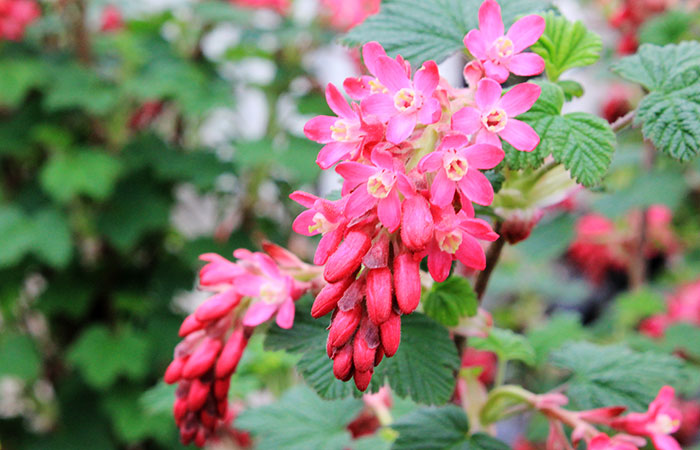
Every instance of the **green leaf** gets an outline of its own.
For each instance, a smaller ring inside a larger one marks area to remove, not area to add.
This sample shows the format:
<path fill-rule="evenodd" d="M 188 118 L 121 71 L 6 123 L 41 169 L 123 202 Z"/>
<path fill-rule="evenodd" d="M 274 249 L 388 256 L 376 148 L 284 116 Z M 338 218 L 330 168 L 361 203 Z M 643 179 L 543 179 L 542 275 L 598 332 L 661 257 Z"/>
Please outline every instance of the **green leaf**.
<path fill-rule="evenodd" d="M 140 378 L 147 373 L 149 365 L 149 355 L 148 342 L 129 329 L 116 333 L 111 332 L 102 325 L 94 325 L 83 332 L 77 340 L 71 346 L 68 352 L 67 359 L 78 368 L 88 383 L 95 388 L 104 389 L 113 384 L 119 376 L 124 375 L 130 378 Z"/>
<path fill-rule="evenodd" d="M 669 346 L 671 351 L 676 351 L 681 350 L 688 355 L 695 359 L 700 359 L 700 346 L 697 344 L 700 343 L 700 327 L 690 323 L 677 323 L 666 329 L 664 339 Z"/>
<path fill-rule="evenodd" d="M 50 280 L 46 289 L 39 297 L 36 306 L 38 310 L 48 315 L 58 315 L 72 319 L 80 319 L 86 315 L 94 299 L 92 292 L 92 286 L 79 278 L 70 276 L 64 273 L 60 276 Z"/>
<path fill-rule="evenodd" d="M 672 44 L 661 47 L 656 45 L 646 44 L 641 46 L 636 54 L 624 58 L 615 64 L 612 69 L 615 73 L 628 80 L 640 84 L 650 91 L 674 89 L 677 85 L 679 76 L 690 69 L 700 65 L 700 42 L 688 41 L 676 45 Z"/>
<path fill-rule="evenodd" d="M 351 442 L 351 436 L 346 427 L 363 408 L 363 403 L 356 399 L 348 399 L 331 401 L 323 400 L 305 386 L 299 386 L 290 390 L 278 401 L 270 405 L 244 411 L 236 420 L 236 427 L 251 432 L 260 439 L 256 448 L 261 450 L 292 449 L 304 450 L 317 449 L 341 450 L 348 447 Z"/>
<path fill-rule="evenodd" d="M 576 67 L 591 65 L 598 60 L 602 47 L 602 42 L 599 36 L 587 30 L 583 23 L 579 21 L 573 22 L 568 21 L 565 17 L 559 16 L 550 11 L 544 15 L 546 23 L 545 31 L 537 42 L 531 46 L 531 50 L 542 57 L 545 62 L 545 70 L 548 78 L 553 81 L 557 80 L 564 71 Z"/>
<path fill-rule="evenodd" d="M 97 115 L 104 115 L 111 111 L 116 105 L 118 101 L 118 92 L 116 86 L 100 78 L 95 71 L 83 67 L 75 64 L 52 66 L 50 72 L 52 77 L 51 84 L 51 89 L 47 90 L 44 104 L 48 110 L 58 110 L 78 108 Z"/>
<path fill-rule="evenodd" d="M 12 206 L 4 206 L 0 208 L 0 249 L 0 267 L 6 267 L 16 264 L 31 249 L 35 235 L 31 227 L 31 223 L 20 210 Z"/>
<path fill-rule="evenodd" d="M 554 316 L 543 326 L 532 330 L 527 333 L 527 338 L 534 350 L 535 354 L 535 360 L 537 365 L 545 363 L 550 353 L 567 342 L 579 340 L 583 338 L 586 333 L 577 314 L 572 314 L 562 313 Z"/>
<path fill-rule="evenodd" d="M 526 167 L 538 167 L 546 156 L 551 154 L 556 162 L 562 163 L 576 181 L 588 187 L 596 185 L 600 181 L 610 165 L 615 148 L 615 136 L 607 121 L 591 114 L 578 112 L 560 115 L 564 99 L 563 90 L 556 83 L 540 82 L 542 94 L 531 110 L 517 117 L 530 124 L 540 136 L 540 145 L 530 153 L 517 151 L 508 145 L 504 145 L 506 152 L 506 160 L 510 168 L 517 170 Z"/>
<path fill-rule="evenodd" d="M 409 397 L 418 403 L 433 404 L 442 404 L 448 401 L 453 393 L 455 381 L 453 372 L 459 368 L 459 358 L 454 344 L 449 336 L 449 332 L 442 326 L 423 314 L 416 313 L 402 317 L 402 329 L 401 344 L 397 353 L 391 358 L 385 358 L 375 370 L 370 389 L 376 392 L 386 381 L 399 397 Z M 305 308 L 298 304 L 293 329 L 284 330 L 275 325 L 271 327 L 265 342 L 265 348 L 271 350 L 284 350 L 304 354 L 296 366 L 308 384 L 323 398 L 332 399 L 361 394 L 350 381 L 348 384 L 334 378 L 332 371 L 332 362 L 326 354 L 325 346 L 327 335 L 327 319 L 314 320 L 310 317 L 308 304 Z"/>
<path fill-rule="evenodd" d="M 626 406 L 634 411 L 644 411 L 663 385 L 679 385 L 684 383 L 683 362 L 677 358 L 669 355 L 649 352 L 642 353 L 633 351 L 623 345 L 601 346 L 586 342 L 568 343 L 552 354 L 551 361 L 556 366 L 573 372 L 568 382 L 567 396 L 571 399 L 573 408 L 578 410 L 617 405 Z"/>
<path fill-rule="evenodd" d="M 39 377 L 41 366 L 41 361 L 39 353 L 34 342 L 30 336 L 20 334 L 6 333 L 0 337 L 0 363 L 0 376 L 14 376 L 26 381 L 32 381 Z"/>
<path fill-rule="evenodd" d="M 477 433 L 473 435 L 468 435 L 469 425 L 467 417 L 462 409 L 454 405 L 449 405 L 444 407 L 434 408 L 422 408 L 399 419 L 390 426 L 400 433 L 392 448 L 398 450 L 421 449 L 425 450 L 436 449 L 489 450 L 508 450 L 508 445 L 501 441 L 482 433 Z"/>
<path fill-rule="evenodd" d="M 666 304 L 662 296 L 657 293 L 646 289 L 638 291 L 624 293 L 615 298 L 614 305 L 614 311 L 617 323 L 624 329 L 630 329 L 634 327 L 643 319 L 654 314 L 663 312 L 666 308 Z"/>
<path fill-rule="evenodd" d="M 23 100 L 30 89 L 38 87 L 45 83 L 46 79 L 46 74 L 44 65 L 37 60 L 29 58 L 23 58 L 13 59 L 7 58 L 0 61 L 0 104 L 11 107 L 17 107 Z"/>
<path fill-rule="evenodd" d="M 575 81 L 571 80 L 558 80 L 557 85 L 562 88 L 564 92 L 566 100 L 568 101 L 575 97 L 575 98 L 579 98 L 583 96 L 584 92 L 583 86 L 579 83 Z"/>
<path fill-rule="evenodd" d="M 478 27 L 477 13 L 482 0 L 435 0 L 428 2 L 421 0 L 385 0 L 378 14 L 371 16 L 360 25 L 352 29 L 343 39 L 344 43 L 351 46 L 358 46 L 370 41 L 379 41 L 390 55 L 400 54 L 416 68 L 429 59 L 440 63 L 451 54 L 464 49 L 463 39 L 470 30 Z M 500 0 L 504 23 L 509 27 L 519 16 L 542 11 L 550 6 L 550 2 L 542 0 L 527 1 L 523 0 Z"/>
<path fill-rule="evenodd" d="M 453 276 L 441 283 L 435 283 L 423 303 L 425 313 L 432 318 L 447 326 L 457 326 L 461 318 L 467 316 L 473 316 L 477 313 L 478 303 L 476 295 L 469 281 L 462 277 Z"/>
<path fill-rule="evenodd" d="M 118 160 L 98 149 L 82 150 L 72 153 L 62 153 L 54 155 L 42 169 L 40 179 L 42 186 L 49 195 L 61 202 L 67 202 L 76 196 L 82 194 L 100 200 L 109 196 L 121 171 L 121 165 Z"/>
<path fill-rule="evenodd" d="M 64 267 L 69 263 L 72 256 L 72 245 L 71 234 L 67 219 L 63 214 L 53 209 L 46 209 L 39 212 L 33 216 L 33 225 L 35 229 L 35 235 L 32 241 L 33 252 L 42 260 L 48 264 L 55 267 Z"/>
<path fill-rule="evenodd" d="M 136 444 L 150 437 L 154 438 L 163 444 L 169 444 L 175 434 L 172 425 L 172 413 L 170 409 L 159 414 L 149 414 L 138 400 L 142 393 L 141 386 L 127 387 L 120 386 L 116 389 L 111 390 L 103 397 L 102 407 L 112 420 L 112 426 L 116 433 L 123 442 L 131 444 Z M 169 400 L 172 404 L 173 395 Z"/>
<path fill-rule="evenodd" d="M 533 365 L 535 361 L 535 353 L 532 347 L 525 337 L 518 334 L 510 330 L 496 328 L 492 328 L 488 337 L 485 338 L 477 337 L 469 339 L 469 345 L 476 349 L 490 351 L 496 353 L 500 361 L 519 360 L 529 365 Z"/>
<path fill-rule="evenodd" d="M 693 21 L 697 21 L 700 17 L 697 13 L 693 14 L 688 11 L 675 10 L 671 10 L 653 17 L 643 23 L 639 32 L 639 43 L 646 44 L 664 45 L 680 42 L 685 36 L 690 34 Z M 693 39 L 688 35 L 688 40 Z"/>

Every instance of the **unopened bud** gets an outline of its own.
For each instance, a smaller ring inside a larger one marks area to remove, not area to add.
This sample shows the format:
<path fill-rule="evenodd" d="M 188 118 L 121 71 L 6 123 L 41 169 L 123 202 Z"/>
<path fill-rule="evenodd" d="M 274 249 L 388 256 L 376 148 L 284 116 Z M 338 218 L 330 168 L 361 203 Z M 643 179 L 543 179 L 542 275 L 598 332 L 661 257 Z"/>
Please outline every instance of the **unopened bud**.
<path fill-rule="evenodd" d="M 387 357 L 392 357 L 398 349 L 401 338 L 401 317 L 393 311 L 388 320 L 383 323 L 380 327 L 380 337 L 382 346 Z"/>
<path fill-rule="evenodd" d="M 367 277 L 367 286 L 366 290 L 367 294 L 367 300 L 366 304 L 369 317 L 375 325 L 379 325 L 387 320 L 391 314 L 393 298 L 392 293 L 392 288 L 391 271 L 386 268 L 374 269 L 369 270 Z"/>
<path fill-rule="evenodd" d="M 371 238 L 367 232 L 356 230 L 348 232 L 343 242 L 339 245 L 337 249 L 327 260 L 324 270 L 324 278 L 330 283 L 337 282 L 351 275 L 360 266 L 362 259 L 369 249 L 371 245 Z"/>
<path fill-rule="evenodd" d="M 368 371 L 362 372 L 356 370 L 354 373 L 354 381 L 356 386 L 359 390 L 364 392 L 368 387 L 371 381 L 373 373 L 373 369 Z"/>
<path fill-rule="evenodd" d="M 402 208 L 401 228 L 400 233 L 401 239 L 408 248 L 415 251 L 423 250 L 433 237 L 434 224 L 428 201 L 421 195 L 416 195 L 406 199 L 403 203 Z"/>
<path fill-rule="evenodd" d="M 341 380 L 346 378 L 351 371 L 353 367 L 353 345 L 349 343 L 343 347 L 334 355 L 333 362 L 333 372 L 335 377 Z"/>
<path fill-rule="evenodd" d="M 408 252 L 404 252 L 396 256 L 393 268 L 397 302 L 400 310 L 405 314 L 410 314 L 416 309 L 420 301 L 421 293 L 420 268 L 420 262 L 415 260 L 414 255 Z"/>
<path fill-rule="evenodd" d="M 334 348 L 340 347 L 347 343 L 352 336 L 359 325 L 362 313 L 362 309 L 359 305 L 352 310 L 344 311 L 338 311 L 331 324 L 329 332 L 329 344 Z"/>
<path fill-rule="evenodd" d="M 316 297 L 311 310 L 312 317 L 319 318 L 329 313 L 336 307 L 338 302 L 355 278 L 351 276 L 335 283 L 330 283 L 323 287 L 323 288 Z"/>
<path fill-rule="evenodd" d="M 213 366 L 220 351 L 222 346 L 221 342 L 218 340 L 209 338 L 204 340 L 193 354 L 192 354 L 183 368 L 182 372 L 182 376 L 189 379 L 201 377 L 203 375 Z"/>
<path fill-rule="evenodd" d="M 248 341 L 242 328 L 237 328 L 231 334 L 226 343 L 216 364 L 215 375 L 218 378 L 225 378 L 230 376 L 236 369 Z"/>

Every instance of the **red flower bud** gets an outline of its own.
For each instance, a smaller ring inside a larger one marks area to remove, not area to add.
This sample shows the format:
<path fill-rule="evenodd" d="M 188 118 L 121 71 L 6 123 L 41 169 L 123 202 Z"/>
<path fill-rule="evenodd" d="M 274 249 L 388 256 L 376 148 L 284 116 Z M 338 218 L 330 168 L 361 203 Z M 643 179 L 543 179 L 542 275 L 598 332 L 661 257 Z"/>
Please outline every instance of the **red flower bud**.
<path fill-rule="evenodd" d="M 352 370 L 353 366 L 353 345 L 347 344 L 339 350 L 334 356 L 333 361 L 333 372 L 335 377 L 342 380 L 347 377 Z"/>
<path fill-rule="evenodd" d="M 198 377 L 192 381 L 187 398 L 188 409 L 191 411 L 196 411 L 202 408 L 208 397 L 210 390 L 210 383 L 206 383 L 202 382 Z"/>
<path fill-rule="evenodd" d="M 217 400 L 222 400 L 227 399 L 230 386 L 231 379 L 232 378 L 228 377 L 223 379 L 216 379 L 214 383 L 214 394 Z"/>
<path fill-rule="evenodd" d="M 233 289 L 230 289 L 221 293 L 211 297 L 203 303 L 196 309 L 195 314 L 196 319 L 202 322 L 213 321 L 218 319 L 229 313 L 234 308 L 238 305 L 242 296 Z"/>
<path fill-rule="evenodd" d="M 365 317 L 353 342 L 353 361 L 356 371 L 364 372 L 372 369 L 374 365 L 376 350 L 379 344 L 378 331 L 375 325 Z"/>
<path fill-rule="evenodd" d="M 379 364 L 382 360 L 385 353 L 383 348 L 382 346 L 378 346 L 376 350 L 374 365 L 375 367 L 379 365 Z"/>
<path fill-rule="evenodd" d="M 249 339 L 245 337 L 243 329 L 237 327 L 233 332 L 228 339 L 216 364 L 215 375 L 218 378 L 225 378 L 230 376 L 235 370 Z"/>
<path fill-rule="evenodd" d="M 176 398 L 173 405 L 173 413 L 176 423 L 179 423 L 183 419 L 185 415 L 188 411 L 187 403 L 188 403 L 186 398 Z"/>
<path fill-rule="evenodd" d="M 394 262 L 394 282 L 396 290 L 396 296 L 399 309 L 405 314 L 410 314 L 416 309 L 420 301 L 421 293 L 420 268 L 420 262 L 415 260 L 412 253 L 404 252 L 395 257 Z"/>
<path fill-rule="evenodd" d="M 416 195 L 404 200 L 402 207 L 401 228 L 400 232 L 401 240 L 409 249 L 417 251 L 423 250 L 433 237 L 434 224 L 428 201 L 421 195 Z"/>
<path fill-rule="evenodd" d="M 363 259 L 363 264 L 367 267 L 371 269 L 383 268 L 388 266 L 389 248 L 389 235 L 385 233 L 381 233 Z"/>
<path fill-rule="evenodd" d="M 346 311 L 354 308 L 362 301 L 365 296 L 366 286 L 366 276 L 361 276 L 360 278 L 355 280 L 348 288 L 340 299 L 337 304 L 338 309 L 342 311 Z"/>
<path fill-rule="evenodd" d="M 392 357 L 398 349 L 401 338 L 401 317 L 393 311 L 388 320 L 380 326 L 380 335 L 382 346 L 387 357 Z"/>
<path fill-rule="evenodd" d="M 352 309 L 347 311 L 339 310 L 331 324 L 329 332 L 329 343 L 331 347 L 336 348 L 340 347 L 347 343 L 359 325 L 362 313 L 362 309 L 359 305 Z"/>
<path fill-rule="evenodd" d="M 203 328 L 204 324 L 197 319 L 194 313 L 187 316 L 184 320 L 179 330 L 179 336 L 183 338 L 190 334 Z"/>
<path fill-rule="evenodd" d="M 356 387 L 361 391 L 365 391 L 370 384 L 373 373 L 373 369 L 368 371 L 362 372 L 356 370 L 354 373 L 354 379 Z"/>
<path fill-rule="evenodd" d="M 354 280 L 354 277 L 351 276 L 335 283 L 330 283 L 323 287 L 323 288 L 316 297 L 311 310 L 312 317 L 319 318 L 331 312 L 336 306 L 338 302 L 350 285 Z"/>
<path fill-rule="evenodd" d="M 371 238 L 366 232 L 355 230 L 348 232 L 343 242 L 339 245 L 337 249 L 327 260 L 324 270 L 324 278 L 330 283 L 337 282 L 350 276 L 360 266 L 362 259 L 369 249 L 371 245 Z"/>
<path fill-rule="evenodd" d="M 186 360 L 185 358 L 175 358 L 169 365 L 166 370 L 164 376 L 164 381 L 168 384 L 173 384 L 181 378 L 182 374 L 182 370 L 185 364 Z"/>
<path fill-rule="evenodd" d="M 182 372 L 182 376 L 189 379 L 201 377 L 203 375 L 213 366 L 220 351 L 222 346 L 221 341 L 211 338 L 207 338 L 202 342 L 197 350 L 192 354 L 183 368 Z"/>
<path fill-rule="evenodd" d="M 367 287 L 366 304 L 369 317 L 375 325 L 379 325 L 387 320 L 391 314 L 393 297 L 392 294 L 392 288 L 391 271 L 386 268 L 374 269 L 369 270 L 367 277 Z"/>

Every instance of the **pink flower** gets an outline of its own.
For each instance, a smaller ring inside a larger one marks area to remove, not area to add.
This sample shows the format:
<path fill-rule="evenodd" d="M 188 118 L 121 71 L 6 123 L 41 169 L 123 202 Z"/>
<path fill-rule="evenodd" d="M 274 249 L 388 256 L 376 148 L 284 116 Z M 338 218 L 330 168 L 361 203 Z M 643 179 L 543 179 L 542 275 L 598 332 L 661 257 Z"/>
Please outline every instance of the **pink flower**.
<path fill-rule="evenodd" d="M 499 238 L 487 222 L 481 219 L 467 217 L 464 211 L 456 214 L 450 205 L 449 207 L 434 211 L 435 221 L 435 239 L 428 247 L 428 270 L 435 281 L 442 282 L 448 277 L 453 259 L 457 259 L 468 267 L 480 270 L 485 269 L 485 253 L 478 240 L 494 241 Z"/>
<path fill-rule="evenodd" d="M 331 253 L 334 252 L 341 240 L 346 229 L 347 220 L 343 214 L 347 197 L 334 202 L 300 191 L 294 191 L 289 198 L 310 209 L 300 214 L 294 221 L 292 226 L 294 231 L 305 236 L 311 236 L 319 234 L 323 235 L 318 245 L 314 259 L 314 263 L 323 266 Z"/>
<path fill-rule="evenodd" d="M 397 61 L 388 57 L 380 56 L 375 62 L 374 70 L 379 81 L 385 88 L 386 92 L 374 94 L 364 99 L 361 104 L 363 113 L 375 115 L 384 122 L 388 122 L 386 133 L 386 139 L 390 142 L 397 145 L 406 140 L 413 132 L 418 122 L 425 125 L 436 123 L 440 119 L 442 111 L 439 101 L 433 96 L 440 80 L 437 64 L 433 61 L 428 61 L 416 72 L 413 82 L 407 73 L 406 68 Z"/>
<path fill-rule="evenodd" d="M 600 433 L 592 438 L 588 444 L 588 450 L 638 450 L 638 447 L 629 442 L 621 439 L 611 438 L 605 433 Z"/>
<path fill-rule="evenodd" d="M 431 186 L 431 202 L 437 206 L 443 207 L 452 203 L 456 189 L 462 198 L 463 208 L 471 201 L 481 205 L 490 205 L 493 200 L 494 193 L 491 183 L 479 169 L 491 169 L 500 163 L 504 156 L 503 150 L 498 147 L 488 144 L 478 144 L 470 146 L 468 138 L 463 135 L 452 135 L 444 137 L 437 150 L 425 156 L 419 163 L 419 169 L 423 172 L 438 172 Z"/>
<path fill-rule="evenodd" d="M 0 0 L 0 38 L 16 41 L 22 39 L 27 26 L 37 19 L 40 15 L 41 11 L 37 3 L 31 0 Z"/>
<path fill-rule="evenodd" d="M 326 90 L 326 99 L 330 108 L 339 116 L 318 116 L 310 120 L 304 127 L 304 132 L 307 138 L 325 145 L 321 150 L 317 158 L 317 164 L 323 169 L 327 169 L 340 160 L 349 156 L 356 157 L 365 142 L 366 138 L 379 140 L 383 132 L 383 126 L 376 124 L 372 126 L 364 124 L 357 104 L 349 105 L 336 87 L 329 83 Z"/>
<path fill-rule="evenodd" d="M 465 107 L 452 116 L 452 128 L 466 134 L 476 134 L 476 142 L 492 144 L 501 147 L 499 137 L 509 143 L 518 150 L 531 151 L 539 144 L 539 137 L 532 127 L 514 117 L 529 110 L 539 97 L 541 90 L 540 86 L 530 83 L 522 83 L 512 88 L 501 98 L 502 87 L 495 81 L 487 78 L 480 81 L 475 94 L 476 107 Z"/>
<path fill-rule="evenodd" d="M 506 81 L 510 73 L 522 76 L 533 76 L 541 73 L 544 69 L 544 61 L 540 56 L 533 53 L 522 53 L 522 51 L 537 41 L 544 31 L 546 21 L 539 15 L 529 15 L 515 22 L 505 35 L 500 7 L 495 0 L 485 0 L 479 10 L 479 30 L 471 30 L 464 39 L 464 44 L 472 54 L 482 65 L 486 76 L 502 83 Z"/>
<path fill-rule="evenodd" d="M 383 57 L 388 57 L 383 47 L 377 41 L 372 41 L 365 44 L 362 49 L 362 56 L 365 64 L 371 76 L 364 75 L 358 78 L 347 78 L 344 82 L 343 86 L 345 90 L 352 99 L 359 100 L 363 100 L 371 95 L 381 93 L 387 93 L 387 88 L 377 79 L 377 61 Z M 397 55 L 396 60 L 404 69 L 409 78 L 411 73 L 411 68 L 409 63 L 403 59 L 401 55 Z"/>
<path fill-rule="evenodd" d="M 335 28 L 342 31 L 346 31 L 355 26 L 360 24 L 369 16 L 375 14 L 379 11 L 381 0 L 355 0 L 351 1 L 343 0 L 322 0 L 322 5 L 328 10 L 329 14 L 330 24 Z"/>
<path fill-rule="evenodd" d="M 342 190 L 344 195 L 354 188 L 348 199 L 345 211 L 345 215 L 352 218 L 359 217 L 377 205 L 377 213 L 380 221 L 390 232 L 394 232 L 399 226 L 401 218 L 401 204 L 399 196 L 399 191 L 406 196 L 414 195 L 412 184 L 405 175 L 403 165 L 386 151 L 374 150 L 371 159 L 373 165 L 367 165 L 354 162 L 343 162 L 336 167 L 336 171 L 346 180 Z"/>
<path fill-rule="evenodd" d="M 631 413 L 610 423 L 612 427 L 634 435 L 645 436 L 650 437 L 654 445 L 657 450 L 681 450 L 680 446 L 675 439 L 669 436 L 680 428 L 682 417 L 681 412 L 672 405 L 674 398 L 674 389 L 670 386 L 664 386 L 660 390 L 655 400 L 650 403 L 647 413 Z"/>
<path fill-rule="evenodd" d="M 103 32 L 109 32 L 118 30 L 122 29 L 124 25 L 122 15 L 120 10 L 116 6 L 112 5 L 108 5 L 103 9 L 101 17 L 101 23 L 100 30 Z"/>
<path fill-rule="evenodd" d="M 231 0 L 233 4 L 245 7 L 257 9 L 270 9 L 274 10 L 280 14 L 286 14 L 290 7 L 290 0 Z"/>

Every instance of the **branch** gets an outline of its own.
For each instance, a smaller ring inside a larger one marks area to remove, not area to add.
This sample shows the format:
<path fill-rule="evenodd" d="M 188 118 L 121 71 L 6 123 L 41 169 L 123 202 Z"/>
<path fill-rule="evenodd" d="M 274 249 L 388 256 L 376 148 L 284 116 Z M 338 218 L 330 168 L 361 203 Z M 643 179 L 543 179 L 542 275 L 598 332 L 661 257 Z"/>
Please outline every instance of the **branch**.
<path fill-rule="evenodd" d="M 636 110 L 633 110 L 622 116 L 617 119 L 610 125 L 612 130 L 616 133 L 622 130 L 628 126 L 631 125 L 636 115 Z"/>
<path fill-rule="evenodd" d="M 486 291 L 487 286 L 492 273 L 499 260 L 502 250 L 505 244 L 505 240 L 502 235 L 497 240 L 490 245 L 486 254 L 486 266 L 484 270 L 479 273 L 475 285 L 475 291 L 480 302 Z M 495 226 L 495 231 L 500 234 L 501 227 L 501 223 L 497 222 Z"/>

